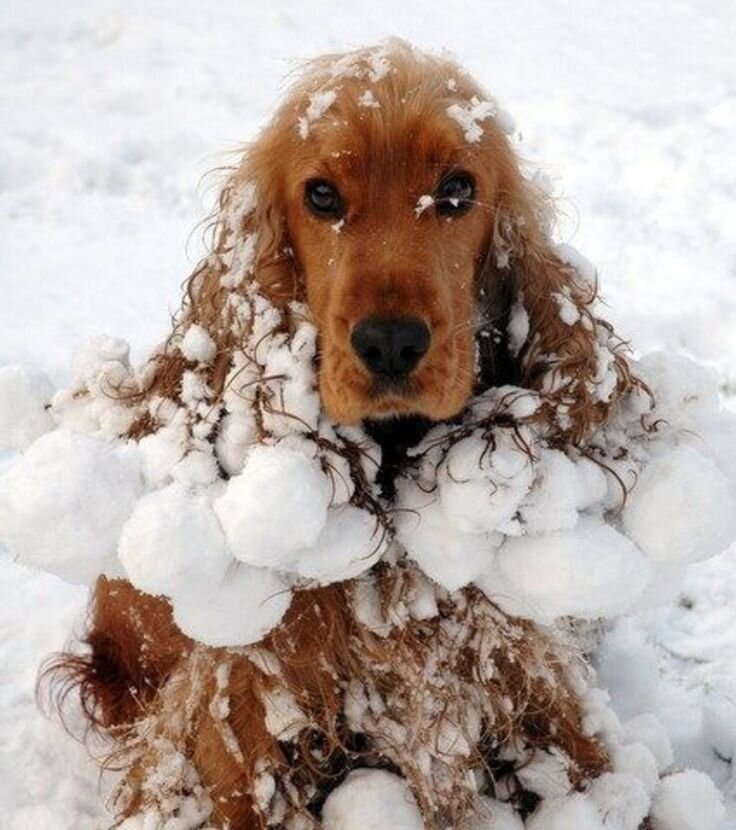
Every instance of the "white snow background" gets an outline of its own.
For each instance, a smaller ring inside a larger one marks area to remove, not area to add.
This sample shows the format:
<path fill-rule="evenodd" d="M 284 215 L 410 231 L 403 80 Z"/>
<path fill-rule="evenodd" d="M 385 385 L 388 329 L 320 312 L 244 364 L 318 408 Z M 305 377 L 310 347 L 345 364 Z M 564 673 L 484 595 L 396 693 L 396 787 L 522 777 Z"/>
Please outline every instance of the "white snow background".
<path fill-rule="evenodd" d="M 559 184 L 568 240 L 598 264 L 612 322 L 643 352 L 658 347 L 684 351 L 716 367 L 726 396 L 736 394 L 736 10 L 730 0 L 598 3 L 532 0 L 399 3 L 380 0 L 359 7 L 343 2 L 233 2 L 41 2 L 0 1 L 0 364 L 26 362 L 46 369 L 59 384 L 66 384 L 72 353 L 90 334 L 111 333 L 127 337 L 138 359 L 166 332 L 182 281 L 200 252 L 199 234 L 188 235 L 209 208 L 212 192 L 199 177 L 224 159 L 221 154 L 249 138 L 271 111 L 286 76 L 300 58 L 368 43 L 394 33 L 427 48 L 447 48 L 510 109 L 524 135 L 523 152 Z M 736 828 L 736 781 L 728 761 L 736 752 L 736 549 L 692 569 L 679 602 L 621 622 L 605 648 L 601 671 L 622 717 L 646 709 L 657 712 L 670 730 L 678 761 L 708 771 L 725 793 L 731 816 L 723 828 Z M 33 692 L 37 665 L 81 624 L 87 591 L 14 565 L 0 551 L 0 827 L 10 830 L 61 830 L 107 826 L 96 767 L 58 725 L 37 713 Z"/>

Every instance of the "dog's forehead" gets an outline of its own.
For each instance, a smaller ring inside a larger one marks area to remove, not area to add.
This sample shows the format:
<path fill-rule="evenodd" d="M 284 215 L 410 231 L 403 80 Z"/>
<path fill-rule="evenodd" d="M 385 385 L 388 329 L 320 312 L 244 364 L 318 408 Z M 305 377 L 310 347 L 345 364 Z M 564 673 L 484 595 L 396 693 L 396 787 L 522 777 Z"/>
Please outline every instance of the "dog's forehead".
<path fill-rule="evenodd" d="M 375 83 L 373 90 L 369 88 L 371 105 L 365 106 L 366 91 L 360 92 L 351 86 L 336 90 L 324 100 L 329 100 L 329 106 L 317 117 L 317 107 L 312 109 L 312 119 L 307 126 L 301 121 L 302 131 L 297 140 L 301 145 L 299 154 L 313 165 L 321 165 L 325 171 L 340 178 L 363 176 L 375 181 L 384 177 L 408 176 L 413 179 L 426 175 L 431 176 L 454 167 L 467 165 L 482 152 L 481 143 L 468 140 L 462 123 L 452 116 L 453 106 L 461 107 L 451 98 L 429 94 L 422 89 L 413 95 L 410 89 L 405 96 L 398 97 L 396 89 Z"/>

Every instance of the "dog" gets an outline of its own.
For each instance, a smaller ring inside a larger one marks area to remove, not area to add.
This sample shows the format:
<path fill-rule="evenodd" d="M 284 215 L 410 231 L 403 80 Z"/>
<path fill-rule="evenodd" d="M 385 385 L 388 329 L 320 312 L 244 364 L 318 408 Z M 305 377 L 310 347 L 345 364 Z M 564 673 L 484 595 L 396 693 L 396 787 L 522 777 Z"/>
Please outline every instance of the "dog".
<path fill-rule="evenodd" d="M 215 215 L 212 249 L 189 279 L 177 326 L 200 325 L 217 346 L 206 380 L 215 403 L 223 397 L 232 361 L 242 344 L 233 332 L 234 301 L 256 285 L 288 319 L 295 306 L 306 307 L 318 333 L 317 375 L 320 406 L 339 425 L 362 425 L 383 448 L 382 487 L 387 501 L 407 447 L 417 443 L 431 423 L 453 422 L 478 392 L 510 383 L 537 391 L 542 403 L 534 418 L 552 446 L 584 446 L 635 383 L 623 349 L 615 351 L 607 394 L 600 395 L 600 342 L 615 335 L 593 312 L 597 289 L 550 239 L 551 199 L 523 175 L 502 110 L 451 60 L 421 53 L 402 42 L 323 57 L 308 63 L 271 120 L 227 176 Z M 110 764 L 124 770 L 114 809 L 120 820 L 152 810 L 220 828 L 317 827 L 328 794 L 357 767 L 373 766 L 399 773 L 409 782 L 427 827 L 458 826 L 473 807 L 479 785 L 469 785 L 469 770 L 484 770 L 480 791 L 510 799 L 522 816 L 530 814 L 539 798 L 516 774 L 536 751 L 558 750 L 566 758 L 572 787 L 609 769 L 606 747 L 583 728 L 581 682 L 586 668 L 565 639 L 503 614 L 471 587 L 439 598 L 439 616 L 408 621 L 379 637 L 352 610 L 350 581 L 297 592 L 284 621 L 257 646 L 228 651 L 196 643 L 176 628 L 167 599 L 143 594 L 123 579 L 100 577 L 93 590 L 84 651 L 59 656 L 47 670 L 60 701 L 77 694 L 90 726 L 111 742 Z M 178 400 L 188 361 L 175 349 L 175 336 L 151 361 L 141 400 Z M 410 565 L 377 565 L 372 583 L 385 609 L 416 588 L 418 577 Z M 425 738 L 444 717 L 466 736 L 467 751 L 455 756 Z M 484 720 L 471 730 L 458 707 L 467 699 L 477 700 Z M 156 419 L 148 413 L 134 422 L 127 433 L 137 439 L 157 431 Z M 300 714 L 287 730 L 273 726 L 280 703 Z M 346 698 L 365 701 L 362 710 L 346 715 Z M 448 632 L 459 625 L 466 633 L 457 641 Z M 380 713 L 370 705 L 377 696 L 386 703 Z M 396 724 L 414 730 L 397 739 Z"/>

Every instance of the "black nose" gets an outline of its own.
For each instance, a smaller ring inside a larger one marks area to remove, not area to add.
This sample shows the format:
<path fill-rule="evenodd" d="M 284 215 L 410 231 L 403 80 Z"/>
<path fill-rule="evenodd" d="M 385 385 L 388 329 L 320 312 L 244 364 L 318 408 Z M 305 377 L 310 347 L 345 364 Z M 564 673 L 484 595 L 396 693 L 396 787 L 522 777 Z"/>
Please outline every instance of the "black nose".
<path fill-rule="evenodd" d="M 411 318 L 388 318 L 368 317 L 361 320 L 354 328 L 351 335 L 352 346 L 366 367 L 374 374 L 390 378 L 400 378 L 409 374 L 429 348 L 430 340 L 430 332 L 426 324 L 420 320 Z"/>

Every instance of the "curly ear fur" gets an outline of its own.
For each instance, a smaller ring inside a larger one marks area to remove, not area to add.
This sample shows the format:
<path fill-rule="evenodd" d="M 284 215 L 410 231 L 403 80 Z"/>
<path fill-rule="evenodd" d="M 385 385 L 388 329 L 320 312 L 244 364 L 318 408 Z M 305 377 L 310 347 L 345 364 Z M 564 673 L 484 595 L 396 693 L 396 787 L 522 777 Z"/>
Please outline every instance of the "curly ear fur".
<path fill-rule="evenodd" d="M 279 153 L 276 138 L 278 133 L 272 124 L 246 149 L 237 165 L 229 171 L 208 229 L 212 239 L 211 252 L 200 261 L 186 282 L 182 307 L 175 320 L 174 330 L 160 351 L 152 357 L 146 389 L 130 397 L 137 399 L 157 396 L 177 400 L 183 374 L 190 366 L 176 347 L 184 330 L 191 324 L 197 324 L 206 330 L 217 346 L 217 353 L 206 379 L 216 401 L 221 397 L 233 352 L 241 346 L 238 328 L 233 325 L 239 303 L 255 282 L 276 307 L 283 308 L 288 319 L 288 303 L 300 298 L 300 288 L 295 273 L 295 264 L 286 234 L 283 198 L 276 169 Z M 140 437 L 156 428 L 147 418 L 134 424 L 130 431 L 131 437 Z"/>
<path fill-rule="evenodd" d="M 641 384 L 632 374 L 626 356 L 626 344 L 616 335 L 608 322 L 596 316 L 594 308 L 599 289 L 571 262 L 565 260 L 549 234 L 552 217 L 551 200 L 541 189 L 523 177 L 508 141 L 503 137 L 503 148 L 496 147 L 501 179 L 490 248 L 481 277 L 480 290 L 483 314 L 506 325 L 506 346 L 515 365 L 511 382 L 541 393 L 540 419 L 554 442 L 580 444 L 601 424 L 605 422 L 613 405 L 630 389 Z"/>

